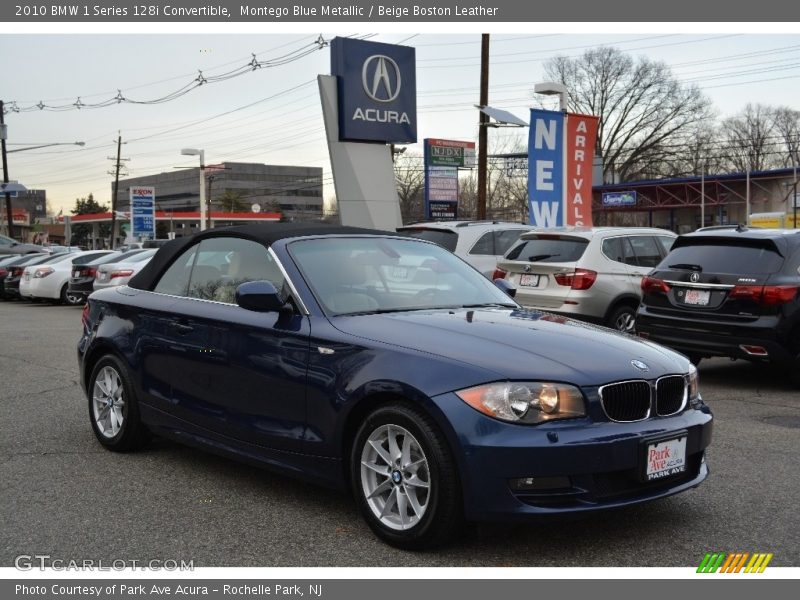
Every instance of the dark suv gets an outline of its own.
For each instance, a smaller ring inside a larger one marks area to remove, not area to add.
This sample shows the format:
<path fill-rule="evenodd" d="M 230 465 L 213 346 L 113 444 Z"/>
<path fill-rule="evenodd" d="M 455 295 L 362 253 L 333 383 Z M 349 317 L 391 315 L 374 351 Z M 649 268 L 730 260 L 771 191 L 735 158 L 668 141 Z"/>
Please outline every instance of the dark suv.
<path fill-rule="evenodd" d="M 762 362 L 772 362 L 788 368 L 794 379 L 800 380 L 800 298 L 800 230 L 740 229 L 697 232 L 678 238 L 667 257 L 642 281 L 643 298 L 636 320 L 637 330 L 641 336 L 681 351 L 695 362 L 705 357 L 724 356 Z"/>

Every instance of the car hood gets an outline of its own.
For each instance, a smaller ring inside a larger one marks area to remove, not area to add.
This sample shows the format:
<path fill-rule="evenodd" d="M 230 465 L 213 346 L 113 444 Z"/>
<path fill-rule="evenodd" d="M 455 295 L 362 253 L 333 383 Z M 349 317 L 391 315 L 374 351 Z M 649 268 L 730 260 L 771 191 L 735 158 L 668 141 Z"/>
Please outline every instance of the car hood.
<path fill-rule="evenodd" d="M 390 313 L 378 315 L 335 316 L 331 321 L 336 328 L 347 334 L 412 349 L 474 365 L 497 373 L 499 378 L 518 380 L 553 380 L 588 386 L 629 379 L 653 379 L 663 375 L 688 372 L 690 362 L 679 354 L 651 342 L 603 328 L 540 311 L 499 309 L 455 309 Z M 635 366 L 632 361 L 644 363 L 646 371 Z"/>

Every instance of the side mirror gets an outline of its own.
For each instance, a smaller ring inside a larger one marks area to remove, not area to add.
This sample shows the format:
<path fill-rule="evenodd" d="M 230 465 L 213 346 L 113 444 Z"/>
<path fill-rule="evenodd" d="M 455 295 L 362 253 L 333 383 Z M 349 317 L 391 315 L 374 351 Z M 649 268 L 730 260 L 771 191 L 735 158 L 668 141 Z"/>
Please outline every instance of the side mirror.
<path fill-rule="evenodd" d="M 274 312 L 282 310 L 287 306 L 286 301 L 276 289 L 273 283 L 269 281 L 252 281 L 240 284 L 236 289 L 235 298 L 237 304 L 244 309 L 259 312 Z"/>
<path fill-rule="evenodd" d="M 516 294 L 517 290 L 511 283 L 504 279 L 498 278 L 494 280 L 495 287 L 496 286 L 507 295 L 512 298 L 514 298 Z"/>

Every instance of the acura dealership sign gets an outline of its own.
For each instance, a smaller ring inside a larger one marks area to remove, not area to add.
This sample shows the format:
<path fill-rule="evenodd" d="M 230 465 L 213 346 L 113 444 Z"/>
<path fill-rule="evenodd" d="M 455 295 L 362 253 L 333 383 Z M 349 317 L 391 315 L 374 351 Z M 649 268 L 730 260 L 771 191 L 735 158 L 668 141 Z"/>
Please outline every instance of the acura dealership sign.
<path fill-rule="evenodd" d="M 416 109 L 415 48 L 379 43 L 347 38 L 334 38 L 331 43 L 331 73 L 338 79 L 339 137 L 340 141 L 357 141 L 391 143 L 411 143 L 417 141 Z"/>

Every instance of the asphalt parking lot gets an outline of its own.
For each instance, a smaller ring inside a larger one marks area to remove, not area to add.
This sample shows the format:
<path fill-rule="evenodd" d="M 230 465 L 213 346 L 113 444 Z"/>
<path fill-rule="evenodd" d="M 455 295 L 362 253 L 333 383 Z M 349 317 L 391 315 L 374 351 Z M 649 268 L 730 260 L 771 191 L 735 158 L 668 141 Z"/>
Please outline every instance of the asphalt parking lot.
<path fill-rule="evenodd" d="M 707 551 L 774 552 L 772 566 L 800 566 L 797 505 L 800 494 L 797 455 L 800 445 L 800 394 L 771 369 L 720 359 L 704 361 L 700 368 L 702 394 L 716 415 L 714 438 L 708 456 L 713 475 L 700 488 L 679 496 L 577 522 L 536 525 L 470 525 L 456 544 L 433 552 L 407 554 L 384 545 L 370 533 L 349 497 L 158 439 L 140 453 L 121 455 L 102 450 L 89 427 L 87 404 L 78 384 L 75 347 L 80 325 L 80 308 L 0 301 L 0 531 L 0 566 L 12 566 L 18 554 L 47 554 L 65 560 L 193 560 L 196 566 L 695 566 Z"/>

